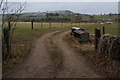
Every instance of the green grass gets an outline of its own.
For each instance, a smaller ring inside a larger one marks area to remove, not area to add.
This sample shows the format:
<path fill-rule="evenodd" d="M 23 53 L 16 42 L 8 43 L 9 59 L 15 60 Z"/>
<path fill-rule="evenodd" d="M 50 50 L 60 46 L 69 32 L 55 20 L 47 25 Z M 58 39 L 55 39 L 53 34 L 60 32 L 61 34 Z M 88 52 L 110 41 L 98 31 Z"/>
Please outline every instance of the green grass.
<path fill-rule="evenodd" d="M 105 29 L 105 33 L 108 34 L 113 35 L 117 35 L 118 33 L 118 24 L 117 23 L 109 24 L 96 24 L 92 23 L 94 24 L 81 24 L 79 27 L 83 28 L 90 33 L 95 33 L 95 28 L 99 28 L 101 30 L 101 34 L 103 31 L 102 30 L 104 25 Z"/>
<path fill-rule="evenodd" d="M 111 16 L 107 15 L 104 15 L 100 16 L 95 16 L 96 21 L 98 19 L 104 20 L 102 19 L 106 20 L 111 19 L 111 20 L 115 20 L 117 18 L 118 20 L 118 15 L 113 15 Z"/>
<path fill-rule="evenodd" d="M 105 26 L 106 32 L 107 33 L 111 33 L 109 34 L 116 35 L 117 33 L 117 25 L 116 23 L 112 24 L 94 24 L 86 23 L 88 24 L 83 23 L 79 24 L 80 23 L 73 23 L 71 26 L 71 23 L 63 23 L 63 27 L 61 23 L 52 23 L 51 26 L 52 26 L 50 30 L 49 23 L 43 23 L 43 25 L 41 28 L 41 23 L 34 23 L 34 27 L 33 31 L 31 28 L 31 24 L 29 23 L 17 23 L 17 25 L 14 32 L 13 36 L 12 45 L 10 57 L 8 58 L 4 64 L 3 68 L 3 72 L 5 72 L 11 69 L 17 64 L 24 60 L 30 53 L 31 49 L 31 45 L 34 43 L 32 42 L 39 38 L 44 34 L 48 32 L 52 32 L 53 31 L 66 29 L 67 31 L 69 28 L 69 31 L 72 26 L 76 26 L 81 27 L 87 29 L 85 30 L 91 33 L 94 33 L 95 28 L 97 27 L 101 29 L 102 29 L 102 26 Z"/>

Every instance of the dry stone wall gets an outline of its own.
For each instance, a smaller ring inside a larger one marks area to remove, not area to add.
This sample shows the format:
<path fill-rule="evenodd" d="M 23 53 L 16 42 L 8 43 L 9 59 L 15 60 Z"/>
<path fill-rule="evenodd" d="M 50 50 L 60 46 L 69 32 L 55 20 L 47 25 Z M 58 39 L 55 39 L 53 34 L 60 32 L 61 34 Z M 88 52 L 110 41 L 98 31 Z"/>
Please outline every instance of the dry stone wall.
<path fill-rule="evenodd" d="M 107 34 L 103 35 L 100 39 L 98 47 L 98 52 L 102 55 L 109 58 L 120 60 L 120 37 L 117 37 L 111 36 Z"/>

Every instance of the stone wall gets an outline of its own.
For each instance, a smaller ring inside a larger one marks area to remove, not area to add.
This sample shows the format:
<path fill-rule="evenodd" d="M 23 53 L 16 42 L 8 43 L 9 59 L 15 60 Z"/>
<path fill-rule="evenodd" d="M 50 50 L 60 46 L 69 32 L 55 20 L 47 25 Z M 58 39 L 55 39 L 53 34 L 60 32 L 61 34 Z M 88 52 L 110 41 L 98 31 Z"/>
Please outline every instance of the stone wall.
<path fill-rule="evenodd" d="M 120 37 L 116 37 L 108 35 L 109 34 L 104 34 L 106 35 L 103 35 L 100 39 L 98 46 L 98 52 L 102 55 L 108 58 L 110 58 L 120 60 Z"/>

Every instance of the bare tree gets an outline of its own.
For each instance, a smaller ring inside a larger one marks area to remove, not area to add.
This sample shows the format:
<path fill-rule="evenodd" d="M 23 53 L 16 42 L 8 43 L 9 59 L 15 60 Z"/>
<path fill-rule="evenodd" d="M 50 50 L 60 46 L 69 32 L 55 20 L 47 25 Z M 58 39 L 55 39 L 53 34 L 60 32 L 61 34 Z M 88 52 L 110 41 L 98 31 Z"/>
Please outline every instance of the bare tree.
<path fill-rule="evenodd" d="M 2 10 L 0 10 L 2 14 L 1 13 L 2 17 L 2 25 L 1 25 L 3 32 L 3 42 L 4 48 L 6 48 L 3 52 L 3 56 L 6 52 L 8 56 L 11 52 L 11 42 L 13 38 L 13 34 L 17 24 L 17 22 L 22 12 L 25 8 L 26 7 L 26 3 L 14 2 L 8 2 L 7 0 L 3 1 L 5 0 L 1 0 L 0 5 L 0 9 Z"/>

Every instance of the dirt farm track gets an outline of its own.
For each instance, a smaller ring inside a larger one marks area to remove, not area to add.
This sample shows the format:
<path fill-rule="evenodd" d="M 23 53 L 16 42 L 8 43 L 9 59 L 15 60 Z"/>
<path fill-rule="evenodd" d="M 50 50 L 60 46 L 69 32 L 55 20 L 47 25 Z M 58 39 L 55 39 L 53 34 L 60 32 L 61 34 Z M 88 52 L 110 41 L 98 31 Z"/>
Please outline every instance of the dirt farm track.
<path fill-rule="evenodd" d="M 33 44 L 33 48 L 30 55 L 28 57 L 25 61 L 13 70 L 10 72 L 4 75 L 5 78 L 101 78 L 101 76 L 97 74 L 94 70 L 90 68 L 90 64 L 86 62 L 88 61 L 84 59 L 83 56 L 78 55 L 76 51 L 66 44 L 63 39 L 64 35 L 69 32 L 64 32 L 56 31 L 54 32 L 46 33 L 41 37 Z M 45 46 L 46 46 L 44 42 L 48 37 L 52 37 L 56 43 L 55 43 L 60 50 L 63 59 L 62 68 L 60 70 L 56 70 L 56 69 L 53 65 L 51 60 L 49 56 L 49 54 Z M 57 35 L 54 35 L 55 34 Z M 55 36 L 52 36 L 53 35 Z"/>

